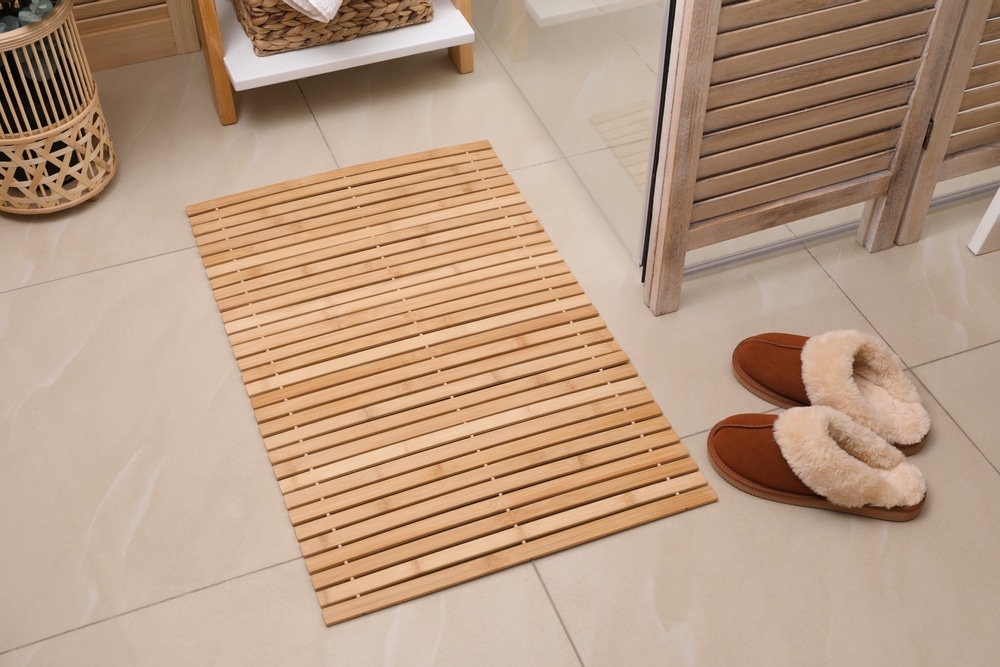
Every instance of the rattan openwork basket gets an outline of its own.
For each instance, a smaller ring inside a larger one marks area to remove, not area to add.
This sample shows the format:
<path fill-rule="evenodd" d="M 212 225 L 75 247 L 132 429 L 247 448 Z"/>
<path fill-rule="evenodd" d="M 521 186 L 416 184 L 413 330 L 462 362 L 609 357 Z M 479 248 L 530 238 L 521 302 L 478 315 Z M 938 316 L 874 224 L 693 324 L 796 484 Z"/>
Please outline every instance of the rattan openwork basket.
<path fill-rule="evenodd" d="M 117 164 L 116 156 L 98 98 L 96 84 L 89 68 L 72 12 L 72 0 L 61 0 L 52 13 L 39 22 L 0 34 L 0 193 L 0 211 L 22 214 L 46 213 L 70 207 L 92 198 L 103 190 L 115 172 Z"/>
<path fill-rule="evenodd" d="M 347 41 L 361 36 L 430 21 L 433 16 L 432 0 L 344 0 L 334 20 L 328 23 L 314 21 L 280 0 L 232 0 L 239 21 L 250 40 L 257 55 L 264 56 L 334 42 Z"/>

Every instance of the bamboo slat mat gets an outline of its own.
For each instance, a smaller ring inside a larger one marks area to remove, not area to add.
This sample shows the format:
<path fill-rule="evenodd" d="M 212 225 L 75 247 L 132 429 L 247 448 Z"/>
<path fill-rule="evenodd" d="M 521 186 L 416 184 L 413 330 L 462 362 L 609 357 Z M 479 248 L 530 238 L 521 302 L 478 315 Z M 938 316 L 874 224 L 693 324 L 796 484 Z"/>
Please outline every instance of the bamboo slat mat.
<path fill-rule="evenodd" d="M 187 213 L 326 622 L 330 625 L 600 537 L 714 501 L 714 493 L 525 202 L 487 141 L 341 169 L 187 207 Z"/>

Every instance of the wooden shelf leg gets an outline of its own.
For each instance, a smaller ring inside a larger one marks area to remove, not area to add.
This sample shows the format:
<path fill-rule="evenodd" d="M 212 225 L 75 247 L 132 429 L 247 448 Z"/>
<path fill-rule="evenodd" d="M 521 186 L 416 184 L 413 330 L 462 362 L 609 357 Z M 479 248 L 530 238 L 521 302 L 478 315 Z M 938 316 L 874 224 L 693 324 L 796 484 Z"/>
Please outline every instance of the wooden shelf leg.
<path fill-rule="evenodd" d="M 473 43 L 451 47 L 449 47 L 448 52 L 450 57 L 459 73 L 463 74 L 472 72 L 474 68 L 474 60 Z M 471 0 L 452 0 L 454 5 L 463 15 L 471 26 L 472 23 Z"/>
<path fill-rule="evenodd" d="M 219 22 L 214 0 L 195 0 L 194 7 L 198 22 L 199 33 L 206 62 L 214 102 L 220 121 L 224 125 L 230 125 L 237 122 L 237 114 L 235 106 L 234 91 L 224 64 L 224 49 Z"/>

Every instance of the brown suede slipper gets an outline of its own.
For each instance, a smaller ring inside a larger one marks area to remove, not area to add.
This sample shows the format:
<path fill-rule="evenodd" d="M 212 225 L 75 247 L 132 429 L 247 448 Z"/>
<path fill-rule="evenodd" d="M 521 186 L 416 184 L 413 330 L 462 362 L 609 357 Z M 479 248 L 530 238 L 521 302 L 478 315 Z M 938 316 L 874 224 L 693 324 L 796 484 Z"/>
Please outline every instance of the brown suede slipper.
<path fill-rule="evenodd" d="M 922 448 L 930 426 L 929 415 L 921 404 L 917 389 L 904 373 L 902 362 L 882 340 L 855 330 L 841 330 L 810 337 L 784 333 L 766 333 L 744 339 L 734 349 L 732 357 L 733 373 L 740 383 L 757 396 L 782 408 L 822 405 L 834 407 L 870 429 L 909 456 Z"/>
<path fill-rule="evenodd" d="M 886 441 L 837 410 L 823 406 L 790 409 L 780 416 L 769 414 L 741 414 L 722 420 L 712 428 L 708 440 L 710 462 L 721 477 L 740 490 L 764 499 L 795 505 L 830 510 L 890 521 L 908 521 L 916 517 L 924 506 L 926 486 L 921 472 Z"/>
<path fill-rule="evenodd" d="M 781 408 L 801 407 L 809 405 L 809 399 L 802 377 L 801 352 L 809 337 L 784 333 L 766 333 L 747 338 L 740 342 L 733 351 L 732 360 L 734 375 L 740 383 L 755 395 Z"/>

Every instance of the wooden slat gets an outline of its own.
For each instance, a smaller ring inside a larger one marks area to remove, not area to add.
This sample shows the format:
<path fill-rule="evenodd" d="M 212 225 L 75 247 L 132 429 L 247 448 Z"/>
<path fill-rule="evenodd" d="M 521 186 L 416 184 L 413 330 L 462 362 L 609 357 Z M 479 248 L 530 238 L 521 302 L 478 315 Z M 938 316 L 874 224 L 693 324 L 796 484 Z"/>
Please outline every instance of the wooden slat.
<path fill-rule="evenodd" d="M 783 44 L 878 21 L 933 7 L 933 0 L 862 0 L 845 5 L 839 5 L 810 13 L 758 24 L 719 34 L 715 47 L 716 60 L 730 56 Z"/>
<path fill-rule="evenodd" d="M 397 536 L 383 535 L 362 548 L 362 555 L 355 560 L 319 572 L 311 578 L 322 600 L 335 602 L 351 598 L 361 591 L 393 581 L 404 581 L 410 578 L 408 570 L 414 566 L 420 567 L 424 561 L 435 561 L 435 566 L 456 564 L 467 560 L 471 549 L 478 555 L 484 555 L 529 539 L 554 532 L 564 524 L 572 525 L 607 513 L 616 513 L 625 507 L 619 504 L 625 494 L 635 494 L 631 499 L 641 502 L 663 497 L 678 485 L 665 483 L 675 476 L 689 476 L 697 471 L 689 460 L 657 466 L 650 464 L 662 454 L 655 452 L 594 467 L 581 473 L 560 478 L 556 484 L 542 484 L 535 488 L 521 489 L 513 493 L 516 498 L 505 499 L 504 511 L 498 512 L 492 507 L 493 514 L 476 521 L 458 523 L 446 515 L 432 525 L 433 531 L 428 537 L 399 544 Z M 375 574 L 378 581 L 370 584 L 363 578 Z M 523 506 L 521 496 L 537 500 Z M 571 487 L 583 483 L 584 490 Z"/>
<path fill-rule="evenodd" d="M 716 60 L 712 73 L 712 84 L 718 84 L 802 65 L 820 60 L 858 51 L 925 34 L 934 14 L 933 9 L 920 12 L 899 16 L 839 31 L 833 31 L 813 37 Z"/>
<path fill-rule="evenodd" d="M 471 495 L 463 490 L 476 483 L 495 482 L 498 476 L 491 474 L 485 479 L 470 470 L 455 475 L 451 464 L 459 457 L 437 465 L 443 472 L 430 471 L 438 495 L 429 496 L 422 486 L 399 488 L 403 485 L 384 479 L 379 487 L 362 486 L 348 491 L 340 510 L 295 525 L 294 529 L 307 556 L 438 514 L 445 508 L 455 506 L 455 498 L 460 497 L 463 502 L 473 502 L 488 496 Z M 531 451 L 540 447 L 539 439 L 551 435 L 556 446 L 554 455 L 563 454 L 591 442 L 602 427 L 610 429 L 621 425 L 621 411 L 636 415 L 636 423 L 644 428 L 650 424 L 647 397 L 639 393 L 596 402 L 595 418 L 587 420 L 583 406 L 563 413 L 567 418 L 571 415 L 584 416 L 580 421 L 553 429 L 548 425 L 546 415 L 522 423 L 510 424 L 476 438 L 473 444 L 484 443 L 471 451 L 466 437 L 449 442 L 449 450 L 457 449 L 462 456 L 486 452 L 487 460 L 479 472 L 494 472 L 504 477 L 499 486 L 513 487 L 511 483 L 525 484 L 548 478 L 551 468 L 542 468 L 556 462 L 559 468 L 580 469 L 569 457 L 542 458 L 524 469 L 511 469 L 500 456 L 508 451 L 509 447 L 495 448 L 497 441 L 502 445 L 519 441 L 518 451 Z M 654 419 L 649 429 L 643 433 L 642 439 L 664 431 Z M 415 455 L 415 459 L 437 459 L 436 452 L 432 450 Z M 606 443 L 599 440 L 587 452 L 604 447 Z M 409 481 L 404 474 L 395 479 L 399 482 Z M 488 495 L 493 498 L 499 494 L 499 487 Z M 565 445 L 569 440 L 578 443 L 575 447 Z M 505 477 L 518 472 L 518 477 Z"/>
<path fill-rule="evenodd" d="M 364 363 L 335 366 L 326 373 L 320 373 L 315 377 L 289 385 L 280 384 L 251 396 L 251 403 L 255 409 L 270 405 L 284 404 L 301 396 L 315 394 L 320 390 L 356 381 L 365 377 L 386 377 L 388 382 L 403 382 L 408 376 L 399 374 L 426 362 L 452 355 L 473 355 L 468 361 L 474 360 L 478 352 L 494 344 L 505 350 L 520 345 L 522 339 L 533 338 L 540 331 L 572 331 L 578 334 L 588 333 L 599 328 L 600 322 L 592 306 L 586 305 L 577 308 L 557 309 L 537 309 L 527 317 L 499 321 L 489 328 L 474 330 L 470 328 L 461 335 L 435 342 L 427 342 L 424 347 L 382 359 L 376 373 Z M 374 354 L 363 358 L 362 361 L 370 361 Z"/>
<path fill-rule="evenodd" d="M 910 61 L 917 62 L 926 42 L 926 35 L 920 35 L 895 42 L 778 70 L 726 83 L 713 84 L 709 90 L 707 106 L 709 110 L 732 106 L 745 102 L 797 90 L 801 88 L 871 71 Z"/>
<path fill-rule="evenodd" d="M 755 25 L 772 22 L 821 10 L 827 9 L 834 6 L 850 4 L 854 0 L 748 0 L 723 7 L 719 15 L 718 24 L 719 34 Z"/>
<path fill-rule="evenodd" d="M 314 573 L 343 562 L 346 552 L 355 556 L 400 544 L 400 533 L 411 539 L 415 533 L 430 534 L 423 527 L 441 521 L 442 516 L 451 513 L 463 521 L 452 521 L 446 516 L 447 523 L 456 524 L 477 520 L 501 510 L 576 490 L 626 474 L 652 470 L 672 463 L 679 467 L 694 466 L 685 447 L 677 442 L 668 430 L 650 434 L 628 426 L 605 432 L 613 436 L 606 440 L 598 433 L 597 445 L 582 450 L 587 441 L 581 438 L 516 457 L 520 468 L 515 469 L 506 461 L 497 461 L 485 471 L 471 470 L 452 477 L 441 477 L 416 488 L 421 490 L 418 499 L 414 488 L 380 497 L 373 503 L 385 508 L 369 521 L 346 523 L 369 511 L 366 505 L 341 508 L 321 517 L 325 527 L 332 522 L 341 524 L 340 530 L 308 531 L 318 535 L 302 543 L 309 542 L 307 568 Z M 560 457 L 533 463 L 526 462 L 533 454 Z M 366 486 L 357 490 L 364 496 L 372 496 Z M 660 470 L 668 477 L 677 476 L 669 470 Z M 640 447 L 638 443 L 649 439 L 649 447 Z M 302 526 L 296 526 L 296 533 L 304 536 Z"/>
<path fill-rule="evenodd" d="M 997 122 L 968 131 L 953 135 L 948 144 L 948 154 L 949 156 L 978 147 L 998 142 L 1000 142 L 1000 117 Z"/>
<path fill-rule="evenodd" d="M 875 174 L 888 168 L 892 158 L 892 151 L 882 153 L 870 156 L 766 184 L 696 203 L 693 212 L 693 221 L 697 222 L 743 209 L 818 189 L 840 182 Z"/>
<path fill-rule="evenodd" d="M 485 374 L 511 381 L 553 370 L 559 366 L 591 360 L 599 360 L 606 367 L 627 361 L 613 344 L 597 345 L 557 352 L 570 343 L 558 341 L 540 350 L 521 350 L 499 357 L 482 360 L 477 366 L 452 369 L 435 383 L 436 377 L 422 378 L 430 385 L 425 388 L 416 379 L 408 383 L 408 393 L 403 397 L 396 396 L 398 390 L 393 386 L 392 391 L 372 392 L 351 396 L 338 402 L 326 403 L 266 422 L 260 415 L 262 434 L 266 437 L 293 430 L 301 423 L 309 423 L 313 416 L 318 424 L 336 414 L 340 419 L 355 412 L 360 420 L 365 421 L 425 402 L 440 401 L 455 394 L 475 390 L 485 379 Z M 547 350 L 547 355 L 537 358 Z"/>
<path fill-rule="evenodd" d="M 704 136 L 701 145 L 702 158 L 721 152 L 768 141 L 803 131 L 820 130 L 834 123 L 894 109 L 899 110 L 905 107 L 913 86 L 899 86 L 892 88 L 812 107 L 769 119 L 714 132 Z"/>
<path fill-rule="evenodd" d="M 790 131 L 783 136 L 704 157 L 699 161 L 698 174 L 700 179 L 793 155 L 821 147 L 856 139 L 864 136 L 900 126 L 905 114 L 905 107 L 896 107 L 890 109 L 799 132 Z"/>
<path fill-rule="evenodd" d="M 246 224 L 240 225 L 232 221 L 231 226 L 214 233 L 206 232 L 204 236 L 206 254 L 212 255 L 219 251 L 257 244 L 280 237 L 281 233 L 288 234 L 288 226 L 263 226 L 259 220 L 249 219 Z M 352 186 L 350 197 L 343 197 L 340 207 L 324 209 L 307 208 L 312 196 L 277 206 L 269 216 L 298 214 L 297 219 L 302 230 L 315 226 L 322 227 L 317 221 L 334 212 L 350 211 L 360 205 L 368 206 L 370 202 L 356 200 L 360 196 L 381 191 L 393 191 L 382 184 L 369 184 Z M 435 187 L 455 187 L 466 183 L 479 184 L 486 178 L 506 175 L 500 166 L 489 167 L 484 165 L 487 173 L 482 174 L 445 168 L 437 170 L 443 177 L 432 182 Z M 417 175 L 389 179 L 396 189 L 395 195 L 416 194 L 421 186 L 426 186 L 426 182 L 413 182 Z M 465 190 L 458 188 L 443 194 L 444 198 L 456 193 L 467 194 Z M 331 201 L 324 196 L 322 203 L 329 207 Z M 214 238 L 219 240 L 217 244 L 210 243 Z M 288 221 L 292 218 L 282 218 Z"/>
<path fill-rule="evenodd" d="M 983 146 L 948 155 L 941 166 L 937 175 L 939 180 L 948 180 L 1000 165 L 1000 142 Z"/>
<path fill-rule="evenodd" d="M 340 292 L 350 291 L 355 301 L 374 297 L 384 292 L 378 287 L 387 280 L 394 280 L 393 286 L 402 290 L 444 279 L 462 270 L 472 270 L 490 272 L 499 267 L 507 267 L 513 272 L 533 259 L 537 262 L 548 263 L 558 261 L 558 256 L 554 254 L 554 247 L 548 244 L 541 248 L 518 248 L 505 252 L 460 262 L 457 267 L 447 264 L 419 273 L 404 275 L 386 268 L 373 277 L 355 269 L 348 275 L 338 275 Z M 322 298 L 314 294 L 309 301 L 293 304 L 264 313 L 254 313 L 248 307 L 226 318 L 226 327 L 234 343 L 258 338 L 266 330 L 270 333 L 295 328 L 306 322 L 314 322 L 324 319 L 332 308 L 349 308 L 337 295 L 338 289 L 331 289 L 332 296 Z"/>
<path fill-rule="evenodd" d="M 992 124 L 1000 120 L 1000 103 L 996 103 L 990 105 L 968 110 L 960 113 L 956 116 L 953 132 L 956 134 L 980 127 Z"/>
<path fill-rule="evenodd" d="M 993 14 L 987 22 L 983 32 L 981 42 L 987 42 L 1000 39 L 1000 16 Z"/>
<path fill-rule="evenodd" d="M 515 505 L 511 511 L 498 512 L 494 503 L 484 503 L 485 507 L 480 519 L 454 527 L 441 526 L 441 520 L 413 523 L 373 540 L 342 546 L 322 562 L 311 558 L 307 565 L 313 574 L 312 581 L 317 589 L 327 588 L 402 563 L 515 526 L 544 517 L 551 513 L 571 509 L 580 494 L 557 494 L 551 497 L 552 489 L 543 484 L 516 491 L 517 495 L 540 498 L 534 502 L 521 506 Z M 587 471 L 590 477 L 580 480 L 593 487 L 585 490 L 600 494 L 602 490 L 621 492 L 633 484 L 638 488 L 663 481 L 665 476 L 695 472 L 684 466 L 664 467 L 660 469 L 647 467 L 641 456 L 637 462 L 642 468 L 636 472 L 622 474 L 622 462 Z M 609 480 L 599 481 L 601 473 L 616 475 Z M 463 506 L 459 511 L 468 512 Z"/>
<path fill-rule="evenodd" d="M 695 190 L 696 207 L 698 202 L 725 195 L 804 173 L 813 171 L 866 156 L 883 153 L 893 148 L 899 135 L 899 128 L 882 131 L 848 140 L 832 143 L 821 148 L 771 160 L 746 168 L 699 180 Z"/>
<path fill-rule="evenodd" d="M 910 61 L 804 87 L 738 104 L 708 110 L 703 119 L 706 133 L 780 116 L 815 106 L 912 84 L 920 63 L 916 61 Z"/>
<path fill-rule="evenodd" d="M 996 102 L 1000 102 L 1000 82 L 966 91 L 963 96 L 959 111 L 964 111 L 978 107 L 988 105 Z"/>
<path fill-rule="evenodd" d="M 981 44 L 977 51 L 973 66 L 977 66 L 1000 61 L 1000 40 L 986 42 Z"/>
<path fill-rule="evenodd" d="M 334 539 L 340 544 L 414 522 L 418 517 L 434 516 L 445 506 L 464 507 L 470 503 L 494 497 L 505 489 L 520 488 L 583 469 L 582 461 L 589 457 L 588 466 L 607 454 L 622 458 L 677 444 L 675 435 L 660 416 L 649 416 L 647 405 L 636 405 L 643 396 L 633 396 L 629 414 L 638 418 L 629 421 L 620 414 L 622 401 L 610 399 L 597 403 L 610 413 L 574 424 L 565 424 L 554 429 L 547 418 L 534 419 L 530 426 L 514 425 L 504 427 L 501 443 L 488 448 L 459 440 L 444 448 L 436 448 L 325 482 L 328 488 L 337 488 L 337 501 L 329 504 L 330 511 L 295 526 L 298 536 L 311 538 L 310 547 L 319 546 L 313 553 L 318 553 Z M 343 525 L 367 511 L 366 503 L 382 507 L 379 524 L 362 524 L 356 521 L 332 535 L 330 526 Z M 302 488 L 296 497 L 305 497 L 308 488 Z M 490 439 L 502 436 L 489 432 Z M 480 443 L 489 440 L 484 437 L 476 440 Z"/>
<path fill-rule="evenodd" d="M 1000 62 L 997 62 L 973 68 L 970 73 L 966 87 L 971 89 L 993 84 L 1000 82 Z"/>
<path fill-rule="evenodd" d="M 715 495 L 486 142 L 478 142 L 330 172 L 191 206 L 188 214 L 287 509 L 328 625 L 633 526 L 715 501 Z"/>
<path fill-rule="evenodd" d="M 464 153 L 458 154 L 448 148 L 429 151 L 417 162 L 407 156 L 387 159 L 378 163 L 367 163 L 302 178 L 289 182 L 260 187 L 246 192 L 222 197 L 185 207 L 192 226 L 202 230 L 228 226 L 230 219 L 238 219 L 236 213 L 257 212 L 256 218 L 275 212 L 271 207 L 280 203 L 297 202 L 301 197 L 318 192 L 335 192 L 344 188 L 405 174 L 418 173 L 439 167 L 444 164 L 453 165 L 462 163 L 463 159 L 476 159 L 489 155 L 490 148 L 487 141 L 468 144 Z"/>
<path fill-rule="evenodd" d="M 511 227 L 501 230 L 493 228 L 487 220 L 460 230 L 429 231 L 424 237 L 387 239 L 386 245 L 357 252 L 349 265 L 338 257 L 331 259 L 321 259 L 335 253 L 342 254 L 342 248 L 331 249 L 323 242 L 310 241 L 298 247 L 303 254 L 292 256 L 267 254 L 276 258 L 267 265 L 268 271 L 259 270 L 257 262 L 253 264 L 246 280 L 234 283 L 230 286 L 215 285 L 220 308 L 229 319 L 240 316 L 251 305 L 262 312 L 302 301 L 304 296 L 313 297 L 319 293 L 330 294 L 343 287 L 336 281 L 384 270 L 391 265 L 406 267 L 394 273 L 398 277 L 427 268 L 432 259 L 446 252 L 466 251 L 467 258 L 476 257 L 476 249 L 485 243 L 507 241 L 505 249 L 515 249 L 518 244 L 544 246 L 547 242 L 539 225 L 530 220 L 520 219 Z"/>
<path fill-rule="evenodd" d="M 401 499 L 402 490 L 433 483 L 436 496 L 493 480 L 498 476 L 531 469 L 531 475 L 548 474 L 538 468 L 548 462 L 582 454 L 641 434 L 650 448 L 658 441 L 647 417 L 658 418 L 645 412 L 642 394 L 636 394 L 625 400 L 605 399 L 593 404 L 610 413 L 578 423 L 568 423 L 553 429 L 550 418 L 544 417 L 489 433 L 468 443 L 467 439 L 454 441 L 447 447 L 437 447 L 346 474 L 336 476 L 335 466 L 321 466 L 281 480 L 281 487 L 287 496 L 286 503 L 295 508 L 331 495 L 330 490 L 336 491 L 337 502 L 329 504 L 330 511 L 317 517 L 328 526 L 331 512 L 356 509 L 361 504 L 378 500 L 386 508 L 410 505 Z M 306 528 L 301 527 L 310 519 L 296 526 L 301 535 L 317 534 L 315 520 Z M 675 436 L 668 434 L 664 443 L 671 444 Z M 628 415 L 622 415 L 622 405 L 629 405 Z M 493 444 L 484 452 L 486 441 Z M 577 417 L 585 407 L 576 409 Z M 421 490 L 421 498 L 429 497 Z"/>
<path fill-rule="evenodd" d="M 359 207 L 364 206 L 370 215 L 381 212 L 373 209 L 378 202 L 393 202 L 397 197 L 418 195 L 431 189 L 449 188 L 439 199 L 471 194 L 466 188 L 454 187 L 466 183 L 482 185 L 483 178 L 468 177 L 468 169 L 461 169 L 440 160 L 426 163 L 427 169 L 436 175 L 433 181 L 420 181 L 420 171 L 415 174 L 388 169 L 351 178 L 338 179 L 337 183 L 298 187 L 295 191 L 256 199 L 263 207 L 243 212 L 239 206 L 214 213 L 199 225 L 207 241 L 237 237 L 269 230 L 287 233 L 288 227 L 273 228 L 266 223 L 277 219 L 283 222 L 302 222 L 336 213 L 357 213 Z M 417 205 L 436 200 L 417 197 L 407 202 L 398 202 L 396 206 L 385 206 L 382 210 L 390 212 L 406 208 L 406 204 Z M 505 172 L 496 170 L 497 161 L 491 160 L 481 166 L 492 176 L 506 177 Z M 219 215 L 233 215 L 220 221 L 214 218 Z M 258 238 L 250 237 L 248 242 L 257 242 Z M 210 245 L 206 250 L 211 254 L 213 249 Z M 300 193 L 301 199 L 291 198 Z M 346 215 L 345 220 L 355 219 Z M 208 234 L 218 229 L 214 235 Z M 264 238 L 276 238 L 272 235 Z"/>
<path fill-rule="evenodd" d="M 691 230 L 691 249 L 703 247 L 791 222 L 868 201 L 884 192 L 890 177 L 889 171 L 882 171 L 828 186 L 757 205 L 695 223 Z"/>
<path fill-rule="evenodd" d="M 361 377 L 344 378 L 344 374 L 335 374 L 328 379 L 327 386 L 314 388 L 308 393 L 254 409 L 263 429 L 273 429 L 271 422 L 321 406 L 332 405 L 336 399 L 361 401 L 365 397 L 383 394 L 387 399 L 398 395 L 400 384 L 405 383 L 409 391 L 415 391 L 444 382 L 452 382 L 489 368 L 514 354 L 519 360 L 534 359 L 578 346 L 599 351 L 610 344 L 610 338 L 603 329 L 590 330 L 584 325 L 570 323 L 523 335 L 516 344 L 504 339 L 494 342 L 484 342 L 469 349 L 461 350 L 419 361 L 381 370 L 378 374 Z M 296 459 L 276 468 L 279 478 L 309 469 L 313 464 L 303 459 Z"/>

